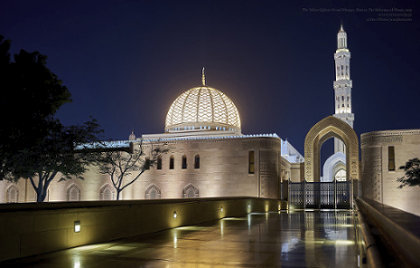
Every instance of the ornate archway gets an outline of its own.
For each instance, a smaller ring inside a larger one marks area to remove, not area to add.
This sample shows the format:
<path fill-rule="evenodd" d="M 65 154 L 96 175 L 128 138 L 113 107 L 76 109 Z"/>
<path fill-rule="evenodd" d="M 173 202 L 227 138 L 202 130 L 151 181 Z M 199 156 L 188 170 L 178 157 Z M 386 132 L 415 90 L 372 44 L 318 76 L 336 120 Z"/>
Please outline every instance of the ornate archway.
<path fill-rule="evenodd" d="M 346 179 L 354 183 L 359 180 L 359 146 L 357 134 L 354 131 L 347 123 L 333 116 L 328 116 L 317 123 L 310 129 L 305 138 L 304 150 L 305 164 L 304 162 L 305 172 L 305 180 L 309 182 L 320 182 L 320 150 L 323 143 L 331 137 L 335 137 L 341 139 L 346 146 Z"/>

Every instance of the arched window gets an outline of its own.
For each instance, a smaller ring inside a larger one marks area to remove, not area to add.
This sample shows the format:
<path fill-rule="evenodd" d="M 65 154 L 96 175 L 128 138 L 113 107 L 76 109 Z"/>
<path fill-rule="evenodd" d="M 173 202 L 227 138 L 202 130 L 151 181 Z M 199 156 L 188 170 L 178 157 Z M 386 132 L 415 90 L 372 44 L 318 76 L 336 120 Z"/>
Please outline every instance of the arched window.
<path fill-rule="evenodd" d="M 150 168 L 150 159 L 149 158 L 145 158 L 144 167 L 145 170 L 149 170 Z"/>
<path fill-rule="evenodd" d="M 72 186 L 68 188 L 67 193 L 67 200 L 70 201 L 80 201 L 80 191 L 78 187 L 74 184 Z"/>
<path fill-rule="evenodd" d="M 169 169 L 174 169 L 174 156 L 171 156 L 170 158 Z"/>
<path fill-rule="evenodd" d="M 183 197 L 186 198 L 198 198 L 199 196 L 199 190 L 191 184 L 188 184 L 183 190 Z"/>
<path fill-rule="evenodd" d="M 186 169 L 187 167 L 187 158 L 184 154 L 182 157 L 182 169 Z"/>
<path fill-rule="evenodd" d="M 147 189 L 145 193 L 145 198 L 148 199 L 160 199 L 161 197 L 161 190 L 156 185 L 152 184 Z"/>
<path fill-rule="evenodd" d="M 199 169 L 200 167 L 200 157 L 199 155 L 195 155 L 194 160 L 194 167 L 195 169 Z"/>
<path fill-rule="evenodd" d="M 7 202 L 10 203 L 17 203 L 18 201 L 18 196 L 19 192 L 17 187 L 15 185 L 11 185 L 7 190 Z"/>
<path fill-rule="evenodd" d="M 162 160 L 161 156 L 158 156 L 157 161 L 157 165 L 156 165 L 158 170 L 161 170 L 162 168 Z"/>
<path fill-rule="evenodd" d="M 254 174 L 255 172 L 255 155 L 254 151 L 249 151 L 248 166 L 248 173 L 250 174 Z"/>
<path fill-rule="evenodd" d="M 115 198 L 115 193 L 111 185 L 107 184 L 101 188 L 100 193 L 100 200 L 114 200 Z"/>
<path fill-rule="evenodd" d="M 391 171 L 395 171 L 395 150 L 394 146 L 388 146 L 388 170 Z"/>

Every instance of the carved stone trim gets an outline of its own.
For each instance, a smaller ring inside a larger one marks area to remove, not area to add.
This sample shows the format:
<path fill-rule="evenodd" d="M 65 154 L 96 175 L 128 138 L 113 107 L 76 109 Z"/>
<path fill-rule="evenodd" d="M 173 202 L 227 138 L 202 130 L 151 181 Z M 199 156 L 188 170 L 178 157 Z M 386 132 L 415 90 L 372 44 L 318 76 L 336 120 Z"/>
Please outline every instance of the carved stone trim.
<path fill-rule="evenodd" d="M 358 137 L 352 128 L 345 122 L 333 116 L 329 116 L 321 120 L 310 129 L 305 138 L 304 150 L 305 152 L 305 162 L 304 166 L 305 172 L 305 181 L 320 181 L 320 149 L 323 143 L 329 138 L 334 137 L 341 139 L 346 146 L 346 164 L 347 168 L 346 170 L 348 180 L 359 180 L 359 148 Z"/>

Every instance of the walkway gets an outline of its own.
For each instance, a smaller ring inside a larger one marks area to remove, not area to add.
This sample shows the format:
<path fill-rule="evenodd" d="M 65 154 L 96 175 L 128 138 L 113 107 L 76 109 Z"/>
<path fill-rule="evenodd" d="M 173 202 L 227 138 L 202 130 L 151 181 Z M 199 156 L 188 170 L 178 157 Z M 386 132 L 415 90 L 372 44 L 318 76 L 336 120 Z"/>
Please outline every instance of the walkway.
<path fill-rule="evenodd" d="M 241 266 L 247 267 L 357 267 L 357 252 L 354 236 L 353 213 L 349 211 L 327 211 L 315 212 L 309 211 L 301 212 L 255 213 L 242 218 L 226 218 L 211 224 L 181 227 L 141 237 L 121 240 L 115 242 L 90 245 L 18 260 L 13 262 L 1 263 L 2 267 L 70 267 L 74 268 L 91 267 L 225 267 Z"/>

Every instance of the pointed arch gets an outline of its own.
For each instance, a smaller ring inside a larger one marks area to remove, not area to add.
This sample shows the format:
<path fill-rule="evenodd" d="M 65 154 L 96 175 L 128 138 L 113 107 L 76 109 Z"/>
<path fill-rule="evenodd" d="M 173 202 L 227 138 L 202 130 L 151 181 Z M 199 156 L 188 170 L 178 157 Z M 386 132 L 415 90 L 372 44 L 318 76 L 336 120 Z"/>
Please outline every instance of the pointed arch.
<path fill-rule="evenodd" d="M 161 192 L 160 188 L 156 185 L 154 184 L 152 184 L 148 186 L 145 192 L 145 199 L 161 199 Z"/>
<path fill-rule="evenodd" d="M 337 170 L 334 174 L 334 180 L 338 182 L 341 182 L 346 181 L 346 172 L 345 168 L 341 168 Z"/>
<path fill-rule="evenodd" d="M 182 169 L 187 169 L 187 157 L 188 156 L 184 155 L 182 157 Z"/>
<path fill-rule="evenodd" d="M 323 171 L 322 182 L 330 182 L 334 181 L 334 178 L 337 171 L 341 168 L 346 169 L 346 157 L 344 153 L 339 151 L 330 156 L 325 162 L 323 166 Z"/>
<path fill-rule="evenodd" d="M 174 160 L 175 162 L 174 157 L 175 156 L 171 155 L 169 161 L 170 159 L 169 164 L 169 169 L 174 169 Z"/>
<path fill-rule="evenodd" d="M 67 201 L 80 201 L 81 192 L 79 188 L 76 184 L 72 184 L 67 190 Z"/>
<path fill-rule="evenodd" d="M 359 195 L 354 190 L 359 178 L 359 144 L 357 135 L 351 126 L 344 121 L 333 116 L 328 116 L 317 123 L 310 129 L 305 138 L 304 150 L 305 152 L 305 161 L 304 165 L 305 173 L 305 180 L 311 182 L 320 180 L 320 150 L 323 143 L 330 138 L 334 137 L 342 140 L 346 147 L 346 178 L 353 183 L 353 195 Z"/>
<path fill-rule="evenodd" d="M 17 203 L 19 199 L 18 200 L 19 195 L 19 191 L 16 185 L 11 185 L 7 188 L 6 192 L 7 198 L 7 203 Z"/>
<path fill-rule="evenodd" d="M 198 154 L 196 154 L 194 158 L 194 169 L 200 169 L 200 155 Z"/>
<path fill-rule="evenodd" d="M 156 167 L 159 171 L 160 170 L 162 169 L 162 157 L 159 155 L 157 158 L 157 162 Z"/>
<path fill-rule="evenodd" d="M 191 184 L 188 184 L 188 185 L 184 187 L 183 192 L 183 197 L 186 198 L 198 198 L 199 196 L 199 192 L 198 188 L 197 188 Z"/>
<path fill-rule="evenodd" d="M 105 184 L 100 190 L 100 200 L 115 200 L 115 191 L 113 187 L 109 184 Z"/>

